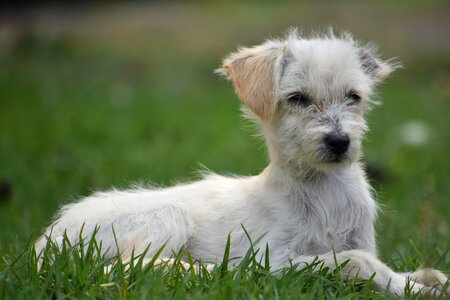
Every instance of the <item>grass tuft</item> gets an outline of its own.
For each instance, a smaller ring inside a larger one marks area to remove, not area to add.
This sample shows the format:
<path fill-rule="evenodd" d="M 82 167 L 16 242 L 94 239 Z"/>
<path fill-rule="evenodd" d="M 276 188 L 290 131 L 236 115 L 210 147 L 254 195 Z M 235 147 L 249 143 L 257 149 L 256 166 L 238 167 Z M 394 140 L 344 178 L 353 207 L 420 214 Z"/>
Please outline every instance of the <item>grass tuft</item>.
<path fill-rule="evenodd" d="M 230 264 L 230 235 L 228 238 L 221 263 L 211 268 L 200 262 L 194 261 L 190 254 L 183 248 L 173 253 L 171 262 L 166 261 L 156 266 L 155 263 L 164 248 L 162 248 L 149 260 L 144 260 L 146 252 L 137 255 L 133 252 L 130 259 L 125 263 L 119 255 L 108 259 L 102 253 L 101 243 L 96 240 L 95 232 L 89 240 L 83 239 L 72 245 L 66 235 L 59 245 L 49 240 L 41 253 L 37 256 L 33 243 L 28 243 L 22 252 L 14 256 L 2 256 L 2 270 L 0 274 L 0 295 L 6 299 L 79 298 L 134 298 L 146 299 L 150 298 L 197 299 L 211 298 L 218 299 L 241 298 L 256 298 L 261 299 L 270 298 L 285 299 L 293 297 L 303 299 L 322 299 L 345 298 L 372 299 L 391 298 L 396 297 L 388 292 L 379 292 L 373 285 L 373 276 L 367 281 L 356 279 L 346 281 L 341 277 L 339 272 L 348 262 L 338 265 L 333 270 L 323 266 L 323 262 L 318 259 L 306 265 L 292 265 L 281 270 L 270 271 L 270 261 L 266 257 L 263 264 L 258 259 L 260 251 L 253 246 L 258 242 L 253 242 L 239 264 L 235 265 Z M 416 298 L 407 287 L 405 291 L 407 297 Z M 185 269 L 183 261 L 186 257 L 190 267 Z M 266 244 L 265 251 L 269 254 L 269 248 Z"/>

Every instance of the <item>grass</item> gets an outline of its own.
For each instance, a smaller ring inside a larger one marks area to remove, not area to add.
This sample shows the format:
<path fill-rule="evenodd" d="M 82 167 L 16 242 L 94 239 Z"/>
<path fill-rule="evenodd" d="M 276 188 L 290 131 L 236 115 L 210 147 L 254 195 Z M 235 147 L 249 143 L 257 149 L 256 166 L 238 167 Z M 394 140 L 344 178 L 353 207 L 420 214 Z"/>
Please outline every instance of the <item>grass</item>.
<path fill-rule="evenodd" d="M 141 266 L 137 257 L 136 266 L 127 271 L 118 259 L 109 261 L 96 253 L 98 245 L 92 240 L 92 254 L 82 254 L 75 244 L 52 256 L 57 250 L 49 246 L 47 256 L 54 262 L 37 271 L 32 245 L 59 206 L 89 194 L 94 190 L 116 187 L 124 188 L 135 182 L 167 185 L 196 178 L 196 171 L 203 165 L 218 173 L 258 174 L 267 164 L 263 144 L 250 136 L 255 132 L 239 115 L 239 104 L 230 84 L 216 77 L 212 72 L 224 54 L 232 50 L 236 43 L 254 44 L 273 33 L 294 25 L 298 14 L 303 14 L 305 22 L 313 16 L 323 19 L 327 11 L 321 4 L 302 4 L 299 11 L 292 4 L 274 9 L 266 3 L 253 10 L 250 4 L 243 5 L 231 29 L 226 26 L 235 6 L 202 6 L 179 13 L 175 10 L 168 15 L 174 18 L 165 28 L 131 33 L 98 12 L 73 32 L 49 37 L 24 28 L 8 50 L 0 51 L 0 215 L 0 298 L 246 298 L 389 298 L 394 296 L 373 291 L 370 284 L 357 281 L 346 283 L 334 272 L 309 267 L 288 269 L 277 275 L 270 273 L 266 264 L 255 260 L 250 253 L 238 268 L 220 266 L 212 272 L 202 271 L 198 275 L 176 264 L 167 270 L 154 271 L 151 266 Z M 369 114 L 370 131 L 365 144 L 365 161 L 382 210 L 377 225 L 379 256 L 397 271 L 413 270 L 422 265 L 450 271 L 449 205 L 450 187 L 450 137 L 448 133 L 450 104 L 449 75 L 450 62 L 447 53 L 436 50 L 440 44 L 430 34 L 426 43 L 417 43 L 417 49 L 410 47 L 409 32 L 393 36 L 394 31 L 378 30 L 369 35 L 364 27 L 349 23 L 347 27 L 371 38 L 383 31 L 382 49 L 389 46 L 391 53 L 406 55 L 405 69 L 399 71 L 380 88 L 383 104 Z M 438 18 L 444 6 L 437 0 L 432 9 L 421 5 L 404 7 L 385 3 L 367 7 L 365 16 L 363 4 L 350 9 L 344 2 L 337 10 L 359 12 L 349 22 L 359 22 L 362 15 L 375 22 L 377 12 L 389 11 L 399 17 L 388 21 L 389 28 L 402 28 L 402 20 L 419 12 L 425 20 L 429 15 Z M 413 143 L 406 137 L 411 124 L 418 124 L 425 132 L 425 142 Z M 203 34 L 201 25 L 206 20 L 211 30 Z M 237 30 L 249 17 L 247 31 Z M 199 42 L 187 42 L 185 36 L 197 37 Z M 113 264 L 112 271 L 105 274 L 103 266 Z M 428 43 L 433 43 L 433 52 L 424 52 Z M 113 31 L 114 35 L 101 32 L 102 27 Z M 126 24 L 140 17 L 136 13 Z M 93 23 L 97 18 L 106 23 Z"/>
<path fill-rule="evenodd" d="M 296 265 L 274 273 L 270 268 L 270 260 L 266 257 L 263 261 L 257 259 L 259 250 L 251 247 L 238 265 L 228 267 L 233 260 L 229 257 L 230 237 L 228 239 L 222 262 L 210 270 L 200 262 L 195 261 L 187 254 L 191 267 L 184 267 L 181 259 L 186 254 L 182 249 L 173 255 L 174 259 L 173 263 L 156 264 L 158 252 L 149 263 L 144 263 L 143 256 L 132 256 L 130 262 L 121 262 L 120 257 L 109 259 L 103 257 L 101 243 L 97 243 L 95 235 L 88 241 L 81 240 L 73 246 L 66 238 L 60 248 L 49 242 L 41 257 L 37 259 L 33 245 L 29 246 L 12 260 L 5 259 L 6 267 L 0 274 L 0 296 L 13 299 L 69 298 L 158 299 L 164 298 L 179 299 L 229 299 L 233 298 L 248 299 L 289 299 L 293 298 L 306 299 L 318 298 L 327 299 L 355 297 L 370 299 L 381 298 L 395 298 L 390 292 L 379 293 L 372 284 L 372 278 L 367 281 L 356 280 L 344 281 L 338 272 L 347 262 L 339 265 L 333 270 L 323 266 L 320 260 L 316 260 L 307 265 Z M 404 297 L 415 297 L 407 288 Z M 39 260 L 41 267 L 37 268 Z"/>

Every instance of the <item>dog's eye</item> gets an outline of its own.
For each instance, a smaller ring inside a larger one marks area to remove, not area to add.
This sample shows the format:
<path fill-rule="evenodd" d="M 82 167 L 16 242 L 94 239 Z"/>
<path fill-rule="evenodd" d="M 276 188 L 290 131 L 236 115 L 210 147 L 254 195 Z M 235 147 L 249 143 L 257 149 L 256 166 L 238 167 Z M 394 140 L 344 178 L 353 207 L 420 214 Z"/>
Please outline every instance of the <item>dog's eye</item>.
<path fill-rule="evenodd" d="M 347 94 L 347 98 L 351 100 L 354 103 L 359 103 L 361 100 L 361 96 L 360 98 L 359 94 L 354 91 L 351 91 Z"/>
<path fill-rule="evenodd" d="M 288 96 L 287 100 L 289 104 L 296 106 L 301 106 L 305 107 L 311 104 L 311 99 L 307 94 L 299 92 L 298 92 Z"/>

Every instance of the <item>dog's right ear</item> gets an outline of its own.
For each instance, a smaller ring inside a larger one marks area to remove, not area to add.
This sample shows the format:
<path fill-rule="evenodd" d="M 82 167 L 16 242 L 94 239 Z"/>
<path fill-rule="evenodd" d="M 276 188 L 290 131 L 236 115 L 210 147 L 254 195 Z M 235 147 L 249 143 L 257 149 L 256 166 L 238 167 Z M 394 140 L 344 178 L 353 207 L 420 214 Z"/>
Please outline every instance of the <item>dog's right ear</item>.
<path fill-rule="evenodd" d="M 245 104 L 258 116 L 265 121 L 271 120 L 275 107 L 275 92 L 277 76 L 276 75 L 277 65 L 281 64 L 285 51 L 285 47 L 282 43 L 270 42 L 257 47 L 249 48 L 243 48 L 224 59 L 223 64 L 216 72 L 232 80 L 236 92 L 241 101 Z"/>

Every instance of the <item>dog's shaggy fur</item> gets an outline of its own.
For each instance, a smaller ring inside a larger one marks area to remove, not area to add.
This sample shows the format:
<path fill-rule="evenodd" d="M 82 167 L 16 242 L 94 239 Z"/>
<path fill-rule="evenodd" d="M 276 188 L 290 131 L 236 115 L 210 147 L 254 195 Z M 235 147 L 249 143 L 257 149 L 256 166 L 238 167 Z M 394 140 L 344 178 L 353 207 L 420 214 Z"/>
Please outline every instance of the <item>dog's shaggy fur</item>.
<path fill-rule="evenodd" d="M 377 208 L 360 160 L 362 139 L 367 128 L 363 115 L 371 105 L 375 86 L 395 69 L 395 65 L 378 57 L 372 48 L 360 46 L 348 35 L 337 37 L 331 34 L 305 39 L 292 32 L 285 39 L 268 41 L 259 46 L 240 49 L 226 58 L 218 72 L 231 80 L 240 99 L 261 128 L 269 150 L 270 164 L 260 175 L 249 177 L 226 177 L 210 174 L 200 181 L 162 189 L 141 189 L 96 193 L 76 203 L 63 206 L 56 220 L 36 244 L 37 251 L 42 251 L 48 237 L 60 245 L 65 232 L 70 240 L 75 242 L 79 239 L 80 229 L 84 223 L 83 237 L 89 237 L 98 225 L 97 240 L 101 240 L 107 256 L 121 255 L 126 260 L 133 251 L 138 254 L 151 244 L 147 256 L 152 257 L 159 248 L 167 242 L 161 257 L 168 257 L 175 250 L 185 247 L 195 259 L 214 262 L 222 257 L 227 237 L 231 232 L 231 257 L 243 256 L 250 245 L 242 226 L 255 238 L 262 237 L 257 247 L 269 244 L 272 267 L 276 270 L 292 263 L 301 265 L 312 261 L 317 257 L 331 268 L 344 261 L 350 260 L 341 271 L 344 276 L 368 279 L 375 273 L 374 282 L 381 287 L 402 295 L 409 279 L 414 280 L 413 292 L 426 289 L 425 285 L 443 284 L 447 279 L 440 271 L 423 269 L 411 274 L 396 273 L 377 259 L 374 226 Z M 117 238 L 118 250 L 112 228 Z"/>

